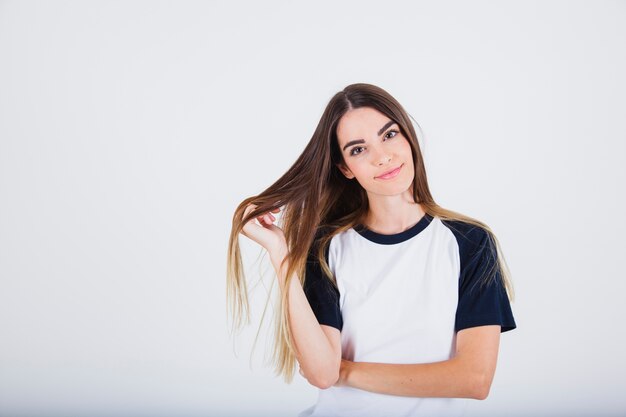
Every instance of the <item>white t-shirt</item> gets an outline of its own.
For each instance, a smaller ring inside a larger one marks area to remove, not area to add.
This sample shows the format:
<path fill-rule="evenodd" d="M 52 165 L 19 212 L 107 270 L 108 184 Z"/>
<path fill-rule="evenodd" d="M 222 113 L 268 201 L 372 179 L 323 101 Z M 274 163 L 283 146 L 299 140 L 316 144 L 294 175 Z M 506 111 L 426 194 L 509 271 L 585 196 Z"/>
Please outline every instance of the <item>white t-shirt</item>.
<path fill-rule="evenodd" d="M 456 332 L 465 328 L 483 325 L 501 325 L 501 332 L 513 330 L 516 326 L 500 273 L 488 284 L 481 286 L 481 280 L 496 263 L 495 246 L 484 229 L 459 221 L 444 221 L 426 214 L 412 227 L 400 233 L 385 235 L 374 232 L 361 225 L 334 236 L 326 250 L 326 258 L 337 283 L 337 289 L 328 281 L 314 257 L 314 244 L 310 253 L 305 276 L 304 290 L 319 323 L 335 327 L 341 331 L 342 357 L 350 361 L 406 364 L 435 362 L 450 359 L 455 352 Z M 462 416 L 469 399 L 459 398 L 429 398 L 388 395 L 347 387 L 332 387 L 319 391 L 317 403 L 301 412 L 298 417 L 339 417 Z"/>

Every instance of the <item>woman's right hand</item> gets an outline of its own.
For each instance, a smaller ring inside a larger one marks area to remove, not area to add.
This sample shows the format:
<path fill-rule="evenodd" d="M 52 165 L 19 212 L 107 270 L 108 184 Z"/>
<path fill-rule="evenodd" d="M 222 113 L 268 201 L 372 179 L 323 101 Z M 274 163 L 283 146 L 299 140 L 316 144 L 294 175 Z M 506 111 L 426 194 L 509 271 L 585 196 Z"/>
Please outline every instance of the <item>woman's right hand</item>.
<path fill-rule="evenodd" d="M 241 233 L 245 236 L 258 243 L 271 253 L 284 250 L 287 246 L 283 231 L 283 230 L 272 223 L 277 219 L 271 213 L 277 213 L 281 210 L 278 208 L 251 219 L 244 225 Z M 244 211 L 244 217 L 258 206 L 253 204 L 249 204 Z M 255 219 L 259 221 L 260 225 L 255 222 Z"/>

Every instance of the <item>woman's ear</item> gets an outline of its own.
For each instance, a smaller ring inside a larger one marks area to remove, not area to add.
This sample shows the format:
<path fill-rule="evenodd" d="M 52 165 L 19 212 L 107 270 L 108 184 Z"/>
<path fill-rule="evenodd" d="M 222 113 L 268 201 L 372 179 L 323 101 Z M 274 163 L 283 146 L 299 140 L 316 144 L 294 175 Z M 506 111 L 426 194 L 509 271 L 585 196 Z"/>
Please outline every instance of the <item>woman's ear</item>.
<path fill-rule="evenodd" d="M 345 166 L 343 162 L 339 162 L 341 163 L 336 164 L 337 167 L 346 178 L 351 179 L 355 178 L 350 169 Z"/>

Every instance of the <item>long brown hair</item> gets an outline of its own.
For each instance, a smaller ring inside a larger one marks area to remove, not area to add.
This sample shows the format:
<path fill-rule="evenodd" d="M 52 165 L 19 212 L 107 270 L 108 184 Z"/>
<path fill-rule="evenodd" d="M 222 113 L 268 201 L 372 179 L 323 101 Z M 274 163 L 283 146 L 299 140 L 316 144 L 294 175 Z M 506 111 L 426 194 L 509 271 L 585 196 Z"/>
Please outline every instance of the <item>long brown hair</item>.
<path fill-rule="evenodd" d="M 429 190 L 425 167 L 415 130 L 406 111 L 391 95 L 381 88 L 370 84 L 358 83 L 349 85 L 334 95 L 328 103 L 312 136 L 301 155 L 282 177 L 258 195 L 247 198 L 240 203 L 233 216 L 227 256 L 227 298 L 234 321 L 234 327 L 240 327 L 244 312 L 249 323 L 249 303 L 238 238 L 243 227 L 249 220 L 277 208 L 282 208 L 282 216 L 278 225 L 283 229 L 288 248 L 285 288 L 289 288 L 289 281 L 294 275 L 304 284 L 307 257 L 319 230 L 327 231 L 316 242 L 316 255 L 327 278 L 336 286 L 336 282 L 325 259 L 324 252 L 333 236 L 359 224 L 364 220 L 369 208 L 367 194 L 357 181 L 347 179 L 336 166 L 344 160 L 338 146 L 336 130 L 339 120 L 349 110 L 362 107 L 370 107 L 384 114 L 398 124 L 402 133 L 410 143 L 415 170 L 412 193 L 415 202 L 420 204 L 426 213 L 444 220 L 458 220 L 483 228 L 492 240 L 497 261 L 482 283 L 488 283 L 499 275 L 510 299 L 515 299 L 509 271 L 497 238 L 490 228 L 481 221 L 444 208 L 435 203 Z M 277 376 L 282 374 L 288 384 L 292 381 L 296 363 L 295 348 L 289 326 L 288 307 L 288 291 L 283 291 L 276 315 L 275 339 L 273 357 Z M 244 211 L 250 203 L 257 207 L 244 217 Z"/>

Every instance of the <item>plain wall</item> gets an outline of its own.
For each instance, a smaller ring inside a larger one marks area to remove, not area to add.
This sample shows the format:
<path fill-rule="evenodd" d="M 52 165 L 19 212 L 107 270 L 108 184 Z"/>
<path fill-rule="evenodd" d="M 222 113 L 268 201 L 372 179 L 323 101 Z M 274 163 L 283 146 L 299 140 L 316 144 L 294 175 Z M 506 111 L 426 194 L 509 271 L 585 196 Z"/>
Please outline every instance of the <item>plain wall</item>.
<path fill-rule="evenodd" d="M 293 384 L 285 384 L 264 361 L 271 355 L 272 328 L 266 325 L 253 352 L 252 347 L 267 295 L 261 284 L 252 293 L 253 321 L 237 338 L 231 337 L 226 317 L 226 251 L 233 211 L 239 202 L 264 190 L 291 166 L 310 138 L 330 97 L 351 82 L 378 84 L 396 97 L 419 123 L 430 187 L 438 204 L 483 220 L 497 233 L 513 276 L 517 300 L 511 305 L 519 328 L 502 335 L 497 371 L 488 400 L 471 402 L 469 416 L 614 416 L 626 414 L 624 343 L 624 260 L 626 152 L 626 2 L 622 1 L 380 1 L 302 2 L 0 1 L 0 416 L 254 416 L 293 416 L 314 403 L 318 392 L 296 372 Z M 251 283 L 266 269 L 266 283 L 271 283 L 271 265 L 250 240 L 240 237 Z"/>

